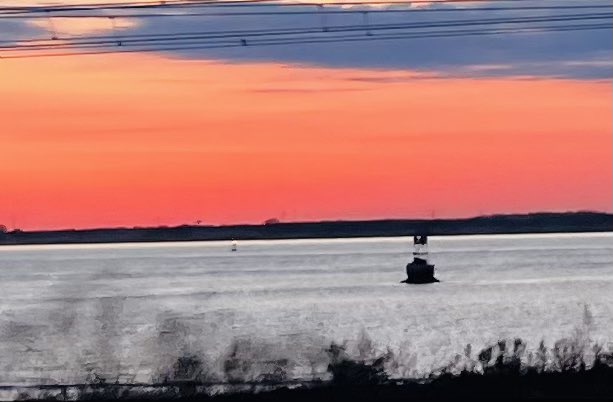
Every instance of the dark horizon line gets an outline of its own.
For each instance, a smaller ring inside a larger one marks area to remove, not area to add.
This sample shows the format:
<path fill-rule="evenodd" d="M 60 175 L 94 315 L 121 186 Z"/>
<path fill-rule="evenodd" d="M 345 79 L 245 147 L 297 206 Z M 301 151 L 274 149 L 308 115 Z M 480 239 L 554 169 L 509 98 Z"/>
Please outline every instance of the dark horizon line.
<path fill-rule="evenodd" d="M 307 220 L 284 221 L 276 217 L 272 217 L 259 223 L 233 223 L 211 224 L 204 223 L 160 224 L 153 226 L 104 226 L 73 228 L 41 229 L 26 229 L 14 228 L 5 232 L 5 234 L 18 233 L 43 233 L 66 232 L 80 232 L 126 230 L 156 230 L 190 228 L 215 229 L 253 227 L 260 227 L 276 225 L 307 225 L 330 224 L 348 224 L 397 222 L 416 223 L 439 222 L 445 221 L 450 222 L 467 221 L 492 218 L 506 218 L 539 216 L 544 217 L 549 216 L 604 215 L 610 217 L 613 225 L 613 212 L 593 210 L 568 210 L 566 211 L 541 211 L 518 213 L 497 213 L 473 215 L 462 217 L 399 218 L 337 219 Z"/>

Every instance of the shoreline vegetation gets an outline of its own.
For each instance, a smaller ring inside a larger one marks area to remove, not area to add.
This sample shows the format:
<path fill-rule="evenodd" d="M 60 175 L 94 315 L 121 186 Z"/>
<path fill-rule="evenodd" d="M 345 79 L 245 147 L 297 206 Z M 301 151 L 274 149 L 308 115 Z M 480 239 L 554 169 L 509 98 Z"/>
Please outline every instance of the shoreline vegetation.
<path fill-rule="evenodd" d="M 63 385 L 40 379 L 38 385 L 0 385 L 0 400 L 62 401 L 217 401 L 224 402 L 247 401 L 265 402 L 276 401 L 430 401 L 544 401 L 613 400 L 613 342 L 593 339 L 592 334 L 596 325 L 590 307 L 585 304 L 582 320 L 568 336 L 551 343 L 530 344 L 520 338 L 504 338 L 476 349 L 469 343 L 444 363 L 420 374 L 414 372 L 418 351 L 410 352 L 375 343 L 363 328 L 357 339 L 322 343 L 308 360 L 310 367 L 299 364 L 302 359 L 278 356 L 262 342 L 251 338 L 235 338 L 226 351 L 218 357 L 184 348 L 155 369 L 148 383 L 121 383 L 121 373 L 105 374 L 103 368 L 88 367 L 84 383 Z"/>
<path fill-rule="evenodd" d="M 490 401 L 536 402 L 553 401 L 613 401 L 613 367 L 602 365 L 581 371 L 565 372 L 541 372 L 531 371 L 523 374 L 514 372 L 500 372 L 492 374 L 465 373 L 455 376 L 448 374 L 427 382 L 408 381 L 367 384 L 345 384 L 327 383 L 295 384 L 283 386 L 256 384 L 235 385 L 237 392 L 212 394 L 205 391 L 209 387 L 194 383 L 143 385 L 139 386 L 116 384 L 85 384 L 66 386 L 48 386 L 37 389 L 21 389 L 14 400 L 25 401 L 116 401 L 237 402 L 262 402 L 365 401 L 416 401 L 423 402 Z"/>
<path fill-rule="evenodd" d="M 236 353 L 229 353 L 221 363 L 223 373 L 221 377 L 211 374 L 209 364 L 196 355 L 188 354 L 182 356 L 152 384 L 122 384 L 116 380 L 91 373 L 85 384 L 0 387 L 0 391 L 13 400 L 52 401 L 215 401 L 224 402 L 247 401 L 404 401 L 548 401 L 613 400 L 613 352 L 610 348 L 590 341 L 587 331 L 578 330 L 573 336 L 559 340 L 549 347 L 542 342 L 533 350 L 528 350 L 526 342 L 518 338 L 502 340 L 475 352 L 469 343 L 463 353 L 452 358 L 449 364 L 434 371 L 424 378 L 414 379 L 391 378 L 387 371 L 396 364 L 403 364 L 401 357 L 389 350 L 381 351 L 374 347 L 368 338 L 362 338 L 358 355 L 350 354 L 346 344 L 331 343 L 324 351 L 327 356 L 324 376 L 310 381 L 292 380 L 285 361 L 267 361 L 266 369 L 256 374 L 250 370 L 259 365 L 255 361 L 238 359 Z"/>
<path fill-rule="evenodd" d="M 212 226 L 208 225 L 184 225 L 173 227 L 142 227 L 124 228 L 74 229 L 42 231 L 25 231 L 17 230 L 0 232 L 0 245 L 112 243 L 137 242 L 201 241 L 212 240 L 258 240 L 336 238 L 411 236 L 417 234 L 439 235 L 516 234 L 597 232 L 613 232 L 613 214 L 596 212 L 581 212 L 547 213 L 538 213 L 483 216 L 459 219 L 397 219 L 353 221 L 283 222 L 273 219 L 258 225 L 252 224 Z"/>

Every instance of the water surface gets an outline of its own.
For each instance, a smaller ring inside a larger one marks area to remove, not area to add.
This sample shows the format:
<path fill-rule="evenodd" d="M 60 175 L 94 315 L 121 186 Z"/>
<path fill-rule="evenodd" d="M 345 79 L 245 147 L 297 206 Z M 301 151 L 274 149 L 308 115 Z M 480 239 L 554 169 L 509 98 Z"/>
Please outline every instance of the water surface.
<path fill-rule="evenodd" d="M 230 252 L 230 242 L 23 246 L 0 247 L 0 384 L 83 382 L 91 372 L 122 381 L 153 381 L 180 356 L 187 354 L 201 356 L 213 370 L 220 370 L 233 342 L 242 346 L 233 350 L 248 361 L 268 361 L 287 357 L 291 376 L 304 377 L 326 365 L 322 350 L 333 341 L 346 342 L 350 351 L 366 333 L 378 350 L 392 349 L 405 361 L 395 374 L 416 377 L 447 363 L 470 342 L 477 349 L 502 338 L 522 337 L 533 348 L 543 338 L 548 344 L 573 334 L 577 328 L 588 325 L 591 340 L 603 342 L 613 339 L 613 234 L 566 234 L 558 235 L 515 235 L 434 237 L 430 239 L 431 260 L 436 264 L 440 284 L 408 285 L 398 283 L 405 277 L 404 267 L 410 258 L 410 238 L 254 241 L 238 242 L 238 252 Z"/>

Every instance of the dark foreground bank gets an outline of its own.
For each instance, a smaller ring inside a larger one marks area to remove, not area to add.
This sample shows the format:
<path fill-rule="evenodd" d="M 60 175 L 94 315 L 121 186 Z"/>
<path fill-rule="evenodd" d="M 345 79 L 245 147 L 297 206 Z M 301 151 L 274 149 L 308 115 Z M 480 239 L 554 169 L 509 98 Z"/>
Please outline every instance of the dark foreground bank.
<path fill-rule="evenodd" d="M 79 230 L 35 231 L 13 231 L 5 233 L 0 232 L 0 245 L 19 244 L 99 243 L 223 240 L 237 239 L 242 240 L 316 238 L 384 237 L 407 236 L 418 234 L 442 235 L 501 234 L 579 232 L 604 232 L 613 231 L 613 214 L 590 212 L 575 212 L 573 213 L 539 213 L 520 215 L 504 215 L 486 216 L 464 219 L 400 220 L 340 221 L 281 223 L 271 223 L 259 225 L 205 226 L 186 225 L 175 227 L 132 228 L 118 228 Z"/>
<path fill-rule="evenodd" d="M 247 401 L 254 402 L 292 401 L 299 402 L 334 401 L 444 401 L 588 401 L 613 401 L 613 368 L 602 365 L 596 367 L 580 371 L 540 373 L 533 371 L 525 373 L 504 372 L 492 374 L 463 373 L 455 376 L 448 374 L 426 383 L 409 382 L 401 383 L 386 382 L 376 383 L 333 383 L 285 386 L 266 389 L 263 384 L 242 387 L 240 391 L 215 395 L 199 392 L 196 384 L 185 383 L 156 390 L 149 388 L 145 394 L 136 389 L 114 385 L 87 385 L 76 400 L 95 401 L 142 401 L 146 400 L 188 402 L 194 401 L 229 402 Z M 76 393 L 67 392 L 35 400 L 40 401 L 75 400 Z M 23 394 L 19 400 L 29 400 Z"/>
<path fill-rule="evenodd" d="M 284 371 L 282 361 L 266 366 L 270 370 L 249 381 L 240 381 L 235 375 L 253 365 L 252 361 L 239 360 L 231 353 L 223 363 L 226 379 L 214 381 L 203 367 L 207 365 L 196 356 L 182 356 L 156 385 L 119 384 L 94 375 L 86 385 L 52 385 L 14 389 L 10 399 L 46 401 L 57 400 L 100 401 L 201 401 L 224 402 L 246 401 L 261 402 L 284 401 L 496 401 L 606 401 L 613 400 L 613 353 L 611 349 L 587 342 L 588 337 L 578 335 L 556 342 L 552 348 L 545 347 L 542 341 L 537 351 L 526 352 L 526 344 L 520 339 L 502 340 L 473 354 L 468 344 L 463 356 L 455 356 L 448 365 L 430 374 L 429 378 L 399 380 L 388 377 L 386 369 L 399 361 L 391 351 L 380 353 L 361 351 L 361 357 L 350 357 L 344 345 L 332 344 L 326 351 L 329 358 L 327 378 L 303 382 L 290 380 Z"/>

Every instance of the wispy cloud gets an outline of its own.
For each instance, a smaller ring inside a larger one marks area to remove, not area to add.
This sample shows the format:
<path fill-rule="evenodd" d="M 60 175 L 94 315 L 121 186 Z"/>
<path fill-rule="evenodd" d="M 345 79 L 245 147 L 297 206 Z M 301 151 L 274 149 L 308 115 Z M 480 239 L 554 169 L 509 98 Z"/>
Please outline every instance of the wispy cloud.
<path fill-rule="evenodd" d="M 319 44 L 292 44 L 272 46 L 248 46 L 225 49 L 180 49 L 163 52 L 171 57 L 187 59 L 213 59 L 236 62 L 251 61 L 263 61 L 336 67 L 359 67 L 398 70 L 422 71 L 441 76 L 466 76 L 561 77 L 591 79 L 601 79 L 612 77 L 613 40 L 610 30 L 585 30 L 568 32 L 536 32 L 516 34 L 389 40 Z M 14 37 L 35 36 L 52 29 L 65 30 L 71 34 L 85 34 L 100 30 L 113 31 L 123 34 L 146 34 L 248 30 L 320 27 L 355 25 L 366 23 L 362 13 L 346 14 L 332 12 L 351 9 L 347 7 L 326 6 L 321 13 L 301 14 L 287 13 L 288 7 L 270 6 L 265 9 L 280 14 L 223 17 L 202 15 L 189 17 L 180 16 L 142 19 L 116 19 L 114 28 L 108 18 L 65 21 L 54 19 L 53 24 L 43 20 L 34 26 L 30 23 L 17 24 L 13 22 L 0 21 L 0 29 Z M 471 11 L 458 13 L 433 12 L 389 13 L 370 13 L 367 21 L 368 25 L 435 22 L 451 20 L 477 20 L 486 18 L 567 15 L 594 11 L 508 9 L 509 3 L 493 2 L 477 4 L 422 4 L 420 8 L 429 7 L 441 8 L 468 7 Z M 299 7 L 291 7 L 291 11 L 311 11 L 319 9 L 306 5 Z M 206 11 L 213 13 L 228 10 L 209 6 Z M 521 6 L 537 6 L 543 2 L 526 1 Z M 589 4 L 609 4 L 605 1 L 591 0 Z M 240 43 L 241 37 L 233 37 L 226 41 Z M 490 10 L 502 4 L 508 7 L 504 10 Z M 520 25 L 508 24 L 504 28 L 514 28 Z M 202 14 L 202 8 L 192 10 Z M 571 22 L 555 23 L 562 26 Z M 365 37 L 369 33 L 366 28 L 363 33 Z M 387 77 L 383 81 L 396 79 Z M 359 31 L 351 34 L 361 35 Z"/>

